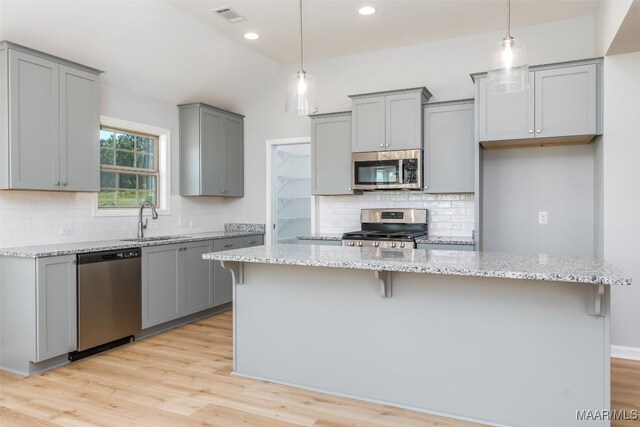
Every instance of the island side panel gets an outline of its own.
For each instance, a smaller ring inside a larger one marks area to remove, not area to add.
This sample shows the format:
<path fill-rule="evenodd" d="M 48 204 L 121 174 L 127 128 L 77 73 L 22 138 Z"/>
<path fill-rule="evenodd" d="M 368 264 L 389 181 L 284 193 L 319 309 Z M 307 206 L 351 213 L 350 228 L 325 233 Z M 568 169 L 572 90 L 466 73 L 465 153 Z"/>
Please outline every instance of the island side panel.
<path fill-rule="evenodd" d="M 608 287 L 604 298 L 605 316 L 590 316 L 588 309 L 588 284 L 484 278 L 407 273 L 393 273 L 393 298 L 382 298 L 374 271 L 245 263 L 245 284 L 236 286 L 234 302 L 235 342 L 234 365 L 236 374 L 275 381 L 437 413 L 499 424 L 533 426 L 609 425 L 602 421 L 576 421 L 576 410 L 609 409 L 608 308 Z"/>

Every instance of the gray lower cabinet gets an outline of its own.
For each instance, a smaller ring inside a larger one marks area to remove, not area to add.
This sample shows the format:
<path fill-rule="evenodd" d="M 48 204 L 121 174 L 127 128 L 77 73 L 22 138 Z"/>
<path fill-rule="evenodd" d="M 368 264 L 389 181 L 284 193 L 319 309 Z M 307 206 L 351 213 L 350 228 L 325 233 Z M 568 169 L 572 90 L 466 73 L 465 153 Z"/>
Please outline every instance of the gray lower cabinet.
<path fill-rule="evenodd" d="M 65 355 L 77 349 L 76 266 L 76 255 L 71 255 L 40 258 L 0 257 L 0 349 L 0 368 L 23 375 L 29 375 L 51 365 L 50 359 Z"/>
<path fill-rule="evenodd" d="M 429 193 L 474 193 L 474 103 L 472 99 L 467 101 L 440 103 L 424 105 L 424 178 L 425 190 Z"/>
<path fill-rule="evenodd" d="M 478 137 L 481 142 L 544 139 L 556 144 L 571 138 L 572 142 L 588 142 L 592 136 L 602 132 L 601 59 L 596 59 L 564 64 L 555 64 L 531 68 L 529 76 L 529 88 L 525 92 L 510 94 L 492 94 L 487 92 L 485 75 L 474 75 L 476 83 L 476 98 L 478 105 Z M 499 147 L 501 144 L 483 144 L 486 148 Z M 539 144 L 546 143 L 542 140 Z"/>
<path fill-rule="evenodd" d="M 62 256 L 37 259 L 36 315 L 36 354 L 34 362 L 39 362 L 77 350 L 76 262 L 76 255 Z"/>
<path fill-rule="evenodd" d="M 230 272 L 222 267 L 218 261 L 214 261 L 215 280 L 214 293 L 214 306 L 216 306 L 227 303 L 232 301 L 233 289 L 232 277 Z M 223 251 L 241 248 L 243 238 L 237 237 L 239 238 L 234 238 L 215 240 L 214 243 L 214 251 Z"/>
<path fill-rule="evenodd" d="M 99 71 L 3 41 L 0 45 L 0 98 L 7 101 L 0 104 L 0 189 L 13 189 L 81 191 L 99 191 L 99 154 L 98 150 L 99 128 Z"/>
<path fill-rule="evenodd" d="M 365 152 L 395 150 L 422 149 L 422 105 L 427 102 L 431 95 L 425 88 L 410 89 L 351 96 L 352 102 L 352 152 Z"/>
<path fill-rule="evenodd" d="M 441 250 L 450 250 L 471 251 L 475 250 L 473 245 L 468 245 L 446 244 L 417 244 L 417 249 Z"/>
<path fill-rule="evenodd" d="M 244 196 L 244 137 L 243 116 L 200 103 L 179 105 L 180 137 L 180 195 L 185 196 L 219 196 L 240 197 Z"/>
<path fill-rule="evenodd" d="M 211 252 L 263 245 L 263 235 L 251 235 L 242 237 L 153 246 L 142 248 L 142 325 L 144 329 L 227 303 L 232 301 L 232 281 L 230 272 L 220 266 L 220 262 L 213 262 L 202 259 L 202 255 Z"/>
<path fill-rule="evenodd" d="M 184 280 L 185 304 L 184 314 L 192 314 L 213 307 L 214 301 L 214 267 L 212 262 L 203 260 L 202 255 L 213 251 L 213 241 L 202 241 L 189 243 L 183 245 L 185 272 Z"/>
<path fill-rule="evenodd" d="M 142 329 L 148 328 L 180 317 L 184 311 L 184 275 L 185 265 L 181 243 L 172 245 L 162 245 L 142 248 Z"/>
<path fill-rule="evenodd" d="M 312 194 L 317 195 L 341 195 L 352 194 L 351 129 L 351 112 L 342 112 L 310 116 L 311 120 L 311 160 Z"/>

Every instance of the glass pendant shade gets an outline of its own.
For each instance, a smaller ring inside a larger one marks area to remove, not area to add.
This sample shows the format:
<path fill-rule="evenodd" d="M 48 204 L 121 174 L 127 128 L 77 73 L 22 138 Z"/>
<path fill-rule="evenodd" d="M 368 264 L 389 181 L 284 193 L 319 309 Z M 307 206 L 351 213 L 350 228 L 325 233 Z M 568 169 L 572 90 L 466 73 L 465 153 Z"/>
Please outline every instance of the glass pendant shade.
<path fill-rule="evenodd" d="M 285 112 L 303 116 L 316 113 L 318 110 L 316 92 L 316 82 L 314 76 L 300 70 L 297 74 L 290 76 L 288 84 L 288 91 Z"/>
<path fill-rule="evenodd" d="M 492 56 L 491 63 L 491 67 L 487 77 L 487 91 L 491 93 L 502 94 L 513 93 L 525 91 L 529 88 L 529 71 L 526 45 L 522 40 L 518 40 L 512 37 L 505 37 L 497 46 Z"/>

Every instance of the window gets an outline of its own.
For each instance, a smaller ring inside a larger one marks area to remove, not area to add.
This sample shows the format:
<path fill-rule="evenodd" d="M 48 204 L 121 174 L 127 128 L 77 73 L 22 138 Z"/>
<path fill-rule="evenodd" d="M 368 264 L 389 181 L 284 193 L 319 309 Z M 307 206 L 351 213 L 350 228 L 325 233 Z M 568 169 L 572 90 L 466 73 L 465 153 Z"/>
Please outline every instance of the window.
<path fill-rule="evenodd" d="M 159 204 L 159 139 L 157 135 L 146 134 L 120 129 L 102 126 L 100 132 L 100 161 L 101 165 L 100 176 L 101 189 L 98 198 L 98 208 L 102 209 L 123 208 L 135 208 L 145 201 L 149 201 L 157 205 Z"/>

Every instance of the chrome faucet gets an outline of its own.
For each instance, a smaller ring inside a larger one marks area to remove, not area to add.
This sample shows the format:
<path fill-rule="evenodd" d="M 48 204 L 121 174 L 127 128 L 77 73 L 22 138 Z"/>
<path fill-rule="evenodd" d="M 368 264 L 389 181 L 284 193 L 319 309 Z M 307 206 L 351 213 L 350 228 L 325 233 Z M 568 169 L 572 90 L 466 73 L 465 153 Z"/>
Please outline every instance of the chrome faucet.
<path fill-rule="evenodd" d="M 140 207 L 139 213 L 138 232 L 138 238 L 143 240 L 144 236 L 144 229 L 146 229 L 148 224 L 148 217 L 143 224 L 142 216 L 145 206 L 149 206 L 152 211 L 152 219 L 157 219 L 158 215 L 154 204 L 147 200 L 142 203 Z"/>

